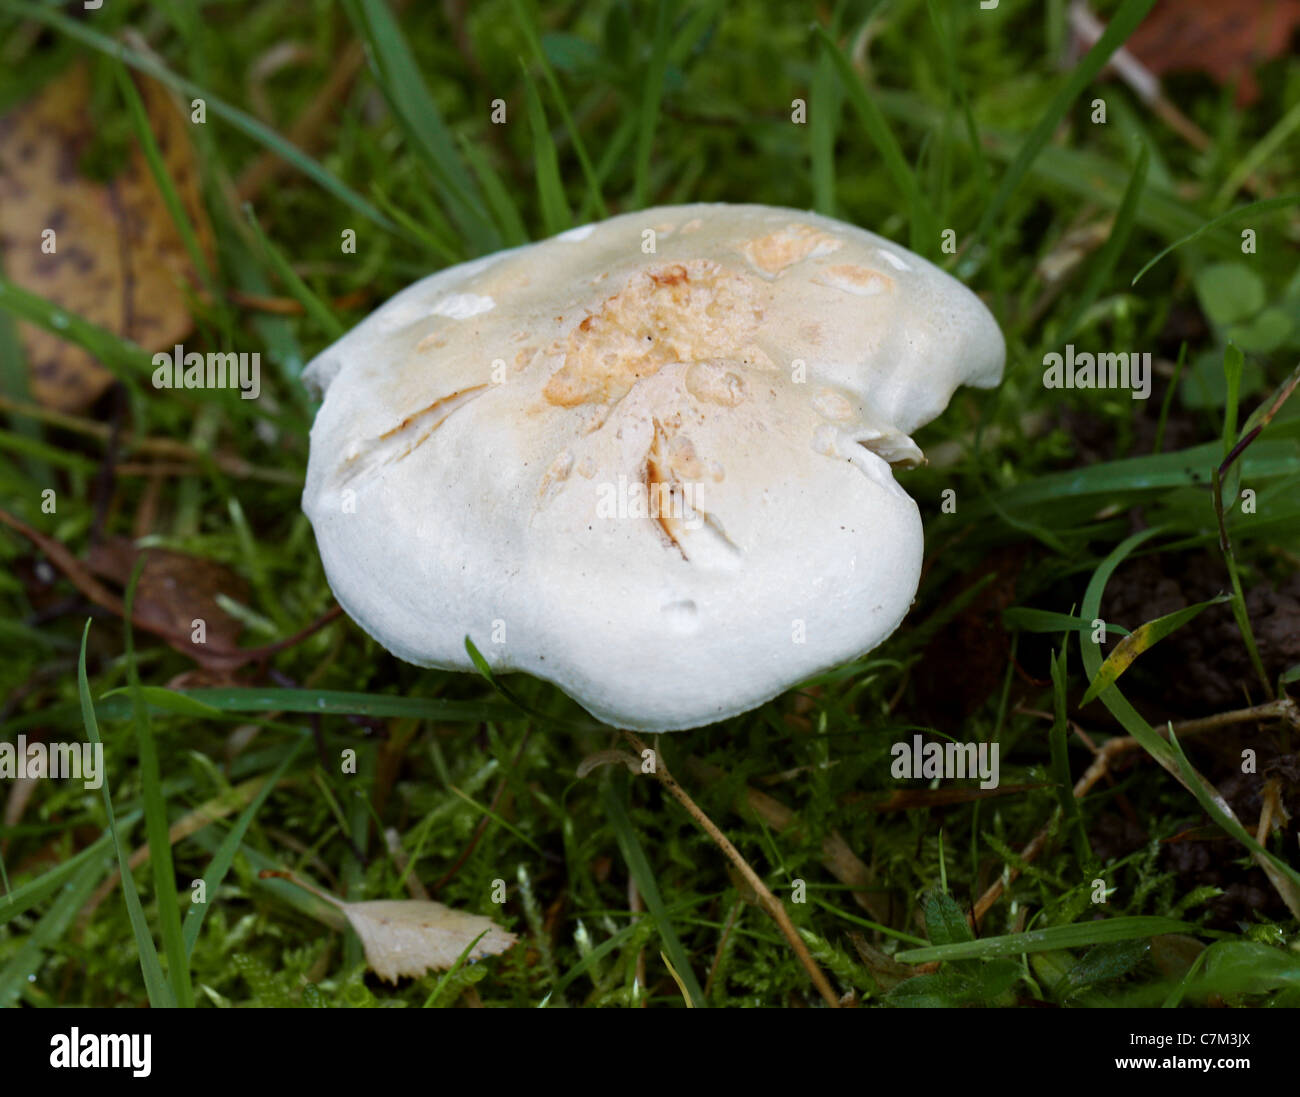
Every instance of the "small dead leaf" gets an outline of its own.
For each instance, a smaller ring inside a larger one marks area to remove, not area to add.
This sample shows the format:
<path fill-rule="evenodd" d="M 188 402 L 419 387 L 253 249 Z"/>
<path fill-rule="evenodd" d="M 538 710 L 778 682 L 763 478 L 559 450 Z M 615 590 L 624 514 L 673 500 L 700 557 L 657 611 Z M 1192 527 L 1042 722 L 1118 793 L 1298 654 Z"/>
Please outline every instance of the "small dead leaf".
<path fill-rule="evenodd" d="M 362 941 L 368 965 L 380 977 L 394 984 L 401 977 L 418 977 L 431 970 L 448 970 L 468 945 L 480 934 L 484 934 L 469 957 L 470 961 L 505 952 L 517 942 L 516 936 L 501 928 L 486 917 L 455 910 L 435 901 L 403 900 L 380 900 L 342 904 L 342 910 Z"/>
<path fill-rule="evenodd" d="M 125 170 L 105 184 L 82 176 L 79 162 L 95 136 L 89 111 L 90 87 L 87 67 L 79 64 L 46 86 L 35 97 L 0 119 L 0 246 L 7 275 L 18 284 L 108 330 L 135 341 L 149 351 L 168 349 L 193 328 L 186 293 L 196 280 L 190 259 L 140 148 L 134 144 Z M 88 352 L 40 328 L 18 325 L 31 371 L 30 388 L 39 403 L 66 411 L 84 411 L 108 386 L 113 378 Z M 201 200 L 199 173 L 187 121 L 162 85 L 142 77 L 137 81 L 163 161 L 210 263 L 215 250 L 213 234 Z M 54 254 L 43 251 L 43 232 L 54 230 Z"/>
<path fill-rule="evenodd" d="M 236 648 L 243 625 L 219 605 L 217 595 L 224 595 L 238 602 L 247 600 L 248 587 L 240 576 L 215 561 L 169 550 L 152 548 L 144 550 L 146 559 L 135 593 L 133 618 L 139 626 L 175 636 L 189 637 L 194 632 L 194 620 L 203 620 L 206 634 L 204 643 L 219 649 Z M 114 537 L 92 547 L 88 553 L 87 565 L 92 572 L 123 587 L 128 583 L 140 551 L 126 538 Z M 195 644 L 194 658 L 200 658 L 205 648 Z"/>
<path fill-rule="evenodd" d="M 1247 105 L 1258 99 L 1260 90 L 1253 74 L 1255 67 L 1288 51 L 1291 35 L 1300 22 L 1300 0 L 1161 0 L 1126 42 L 1126 48 L 1157 76 L 1172 72 L 1196 71 L 1208 74 L 1219 86 L 1237 82 L 1237 105 Z"/>

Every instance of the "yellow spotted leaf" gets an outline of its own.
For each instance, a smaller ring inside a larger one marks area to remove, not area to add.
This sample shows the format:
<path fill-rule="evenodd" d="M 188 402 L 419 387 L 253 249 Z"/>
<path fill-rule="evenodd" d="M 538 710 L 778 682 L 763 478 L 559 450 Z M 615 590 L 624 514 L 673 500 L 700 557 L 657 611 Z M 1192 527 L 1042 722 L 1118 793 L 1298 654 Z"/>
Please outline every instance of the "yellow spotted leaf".
<path fill-rule="evenodd" d="M 1081 701 L 1081 706 L 1090 702 L 1119 678 L 1138 656 L 1162 639 L 1197 616 L 1206 608 L 1230 600 L 1228 596 L 1223 595 L 1212 599 L 1186 607 L 1148 622 L 1124 637 L 1102 664 Z"/>

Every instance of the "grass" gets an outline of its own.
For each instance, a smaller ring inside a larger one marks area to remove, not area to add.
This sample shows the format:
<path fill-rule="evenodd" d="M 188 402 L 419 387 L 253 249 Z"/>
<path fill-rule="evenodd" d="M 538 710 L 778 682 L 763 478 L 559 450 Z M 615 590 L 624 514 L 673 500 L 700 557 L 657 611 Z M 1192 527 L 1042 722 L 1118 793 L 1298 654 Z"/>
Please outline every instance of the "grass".
<path fill-rule="evenodd" d="M 1166 90 L 1212 143 L 1195 149 L 1100 68 L 1151 6 L 1148 0 L 1096 4 L 1112 29 L 1067 72 L 1057 67 L 1066 3 L 1004 0 L 994 12 L 939 0 L 833 5 L 815 16 L 801 3 L 581 0 L 558 14 L 526 0 L 486 0 L 452 25 L 439 4 L 114 4 L 74 21 L 42 3 L 0 0 L 0 114 L 77 60 L 90 66 L 98 163 L 118 163 L 139 142 L 189 254 L 202 250 L 126 69 L 207 104 L 209 122 L 192 128 L 215 248 L 186 348 L 263 353 L 263 396 L 150 388 L 148 352 L 8 279 L 0 279 L 0 509 L 79 559 L 107 536 L 137 537 L 229 569 L 248 590 L 225 605 L 264 654 L 231 670 L 207 670 L 91 599 L 8 521 L 0 538 L 0 740 L 102 741 L 109 774 L 97 791 L 66 780 L 0 786 L 12 821 L 0 829 L 0 1003 L 122 1005 L 738 1006 L 821 1002 L 791 945 L 681 803 L 619 764 L 575 776 L 580 761 L 621 741 L 544 682 L 421 670 L 390 657 L 333 607 L 299 494 L 314 404 L 298 378 L 304 363 L 391 294 L 429 271 L 615 212 L 683 201 L 749 201 L 816 209 L 904 242 L 981 291 L 1008 337 L 1007 379 L 992 393 L 964 392 L 917 438 L 933 463 L 899 477 L 926 519 L 927 570 L 911 615 L 883 647 L 735 720 L 659 741 L 666 764 L 777 896 L 838 995 L 886 1005 L 1300 1004 L 1295 823 L 1258 830 L 1269 780 L 1281 805 L 1295 802 L 1294 662 L 1281 662 L 1259 599 L 1300 565 L 1300 398 L 1276 405 L 1300 353 L 1299 60 L 1285 56 L 1260 68 L 1261 99 L 1244 109 L 1204 75 L 1173 75 Z M 507 955 L 391 986 L 376 981 L 338 911 L 265 871 L 288 870 L 350 899 L 405 898 L 413 878 L 450 906 L 490 915 L 522 938 Z M 120 394 L 68 419 L 32 405 L 12 321 L 39 325 L 88 350 L 118 378 Z M 890 748 L 918 731 L 1001 747 L 1001 783 L 1028 789 L 980 799 L 971 783 L 893 781 Z M 1087 350 L 1151 350 L 1158 365 L 1150 401 L 1106 391 L 1044 389 L 1041 362 L 1069 342 Z M 1175 698 L 1158 659 L 1194 635 L 1240 672 L 1230 704 Z M 1142 618 L 1115 612 L 1143 560 L 1162 567 L 1183 602 Z M 365 62 L 303 137 L 286 138 L 358 42 Z M 1215 569 L 1219 591 L 1178 586 L 1177 560 Z M 268 77 L 255 62 L 286 41 L 305 47 Z M 1117 743 L 1109 778 L 1072 793 L 1097 758 Z M 1179 859 L 1192 846 L 1208 853 L 1212 879 Z M 1260 336 L 1270 309 L 1290 319 L 1281 335 Z M 904 795 L 880 810 L 869 794 Z"/>

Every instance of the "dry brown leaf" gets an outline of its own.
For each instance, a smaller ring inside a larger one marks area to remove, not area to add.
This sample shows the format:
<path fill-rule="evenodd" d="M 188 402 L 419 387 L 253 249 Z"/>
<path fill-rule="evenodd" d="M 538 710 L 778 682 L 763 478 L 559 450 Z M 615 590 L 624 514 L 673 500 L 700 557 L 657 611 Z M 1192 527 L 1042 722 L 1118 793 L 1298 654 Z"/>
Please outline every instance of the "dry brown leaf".
<path fill-rule="evenodd" d="M 79 163 L 95 134 L 87 108 L 90 86 L 86 65 L 77 64 L 0 121 L 0 249 L 7 274 L 13 281 L 102 327 L 130 339 L 151 351 L 168 349 L 192 329 L 187 297 L 196 280 L 191 261 L 138 145 L 134 146 L 124 171 L 106 184 L 82 176 Z M 113 377 L 87 351 L 40 328 L 18 325 L 29 364 L 31 392 L 40 403 L 66 411 L 83 411 L 108 387 Z M 188 131 L 189 122 L 160 83 L 143 78 L 137 81 L 162 158 L 209 263 L 214 253 L 213 234 L 201 201 L 199 175 Z M 42 252 L 44 230 L 55 230 L 55 254 Z"/>
<path fill-rule="evenodd" d="M 92 572 L 123 587 L 128 583 L 139 553 L 144 550 L 145 562 L 135 592 L 133 619 L 140 627 L 178 636 L 191 636 L 195 619 L 203 620 L 206 635 L 204 643 L 219 649 L 236 648 L 242 628 L 241 622 L 221 607 L 216 596 L 224 595 L 238 602 L 246 601 L 248 589 L 243 579 L 231 570 L 212 560 L 179 552 L 155 548 L 140 550 L 127 538 L 113 537 L 90 548 L 86 563 Z M 195 658 L 200 658 L 205 648 L 196 647 Z"/>
<path fill-rule="evenodd" d="M 418 977 L 431 970 L 448 970 L 469 944 L 480 934 L 484 934 L 469 956 L 470 961 L 504 952 L 516 943 L 516 936 L 501 928 L 486 917 L 455 910 L 435 901 L 407 900 L 380 900 L 342 904 L 342 910 L 362 941 L 368 965 L 381 978 L 394 983 L 401 977 Z"/>
<path fill-rule="evenodd" d="M 1126 43 L 1126 48 L 1157 76 L 1170 72 L 1197 71 L 1208 74 L 1222 86 L 1237 81 L 1237 105 L 1246 105 L 1258 99 L 1260 92 L 1252 71 L 1262 63 L 1283 54 L 1289 48 L 1290 36 L 1300 22 L 1300 0 L 1161 0 Z"/>

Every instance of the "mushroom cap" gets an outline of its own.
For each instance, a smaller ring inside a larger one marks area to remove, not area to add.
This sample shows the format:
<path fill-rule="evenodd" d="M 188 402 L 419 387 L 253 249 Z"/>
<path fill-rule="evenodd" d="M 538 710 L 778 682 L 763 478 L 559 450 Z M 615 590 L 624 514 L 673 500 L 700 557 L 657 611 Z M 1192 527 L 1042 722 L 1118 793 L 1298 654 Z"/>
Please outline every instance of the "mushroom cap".
<path fill-rule="evenodd" d="M 328 580 L 341 606 L 384 647 L 413 664 L 471 671 L 466 635 L 496 671 L 521 670 L 554 682 L 602 721 L 641 731 L 668 731 L 710 723 L 753 708 L 802 680 L 868 652 L 894 631 L 910 606 L 919 578 L 924 540 L 919 512 L 891 471 L 924 460 L 909 433 L 941 412 L 959 383 L 990 387 L 1000 381 L 1006 348 L 996 322 L 974 294 L 931 263 L 884 238 L 817 214 L 757 205 L 699 204 L 634 212 L 440 271 L 399 293 L 311 362 L 303 378 L 324 397 L 313 427 L 303 506 L 313 524 Z"/>

